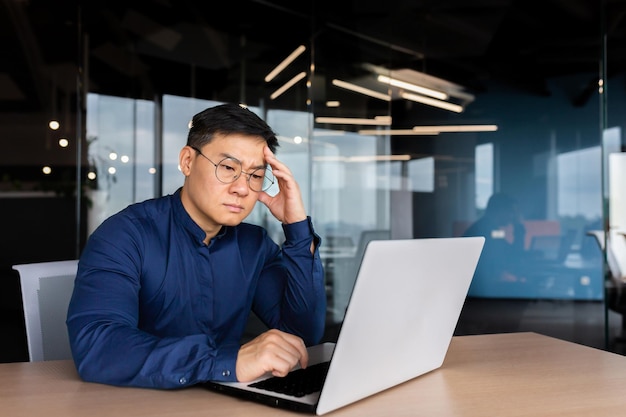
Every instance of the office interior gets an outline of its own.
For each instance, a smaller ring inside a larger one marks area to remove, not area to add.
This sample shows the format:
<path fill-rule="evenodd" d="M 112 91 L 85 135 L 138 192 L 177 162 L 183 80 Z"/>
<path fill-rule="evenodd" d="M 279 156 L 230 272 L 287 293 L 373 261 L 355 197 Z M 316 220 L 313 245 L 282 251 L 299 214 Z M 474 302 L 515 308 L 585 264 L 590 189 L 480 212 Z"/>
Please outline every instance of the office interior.
<path fill-rule="evenodd" d="M 336 338 L 365 247 L 369 240 L 458 237 L 485 214 L 492 195 L 513 203 L 506 214 L 517 221 L 488 229 L 487 236 L 496 243 L 485 249 L 456 329 L 456 335 L 531 331 L 622 354 L 626 352 L 622 337 L 624 312 L 621 231 L 626 229 L 625 85 L 626 2 L 621 0 L 467 1 L 338 1 L 236 0 L 225 2 L 151 0 L 122 2 L 82 1 L 4 0 L 0 6 L 0 31 L 4 53 L 0 65 L 0 205 L 2 226 L 0 280 L 1 362 L 28 361 L 18 275 L 11 265 L 78 258 L 90 233 L 106 218 L 129 204 L 173 192 L 183 184 L 176 162 L 192 115 L 204 108 L 224 102 L 242 103 L 265 119 L 279 135 L 278 157 L 290 166 L 302 187 L 305 204 L 323 241 L 320 252 L 324 261 L 328 299 L 327 339 Z M 248 221 L 265 226 L 278 244 L 282 239 L 280 226 L 259 203 Z M 262 326 L 251 317 L 251 335 Z M 501 253 L 498 248 L 515 246 L 520 251 Z"/>

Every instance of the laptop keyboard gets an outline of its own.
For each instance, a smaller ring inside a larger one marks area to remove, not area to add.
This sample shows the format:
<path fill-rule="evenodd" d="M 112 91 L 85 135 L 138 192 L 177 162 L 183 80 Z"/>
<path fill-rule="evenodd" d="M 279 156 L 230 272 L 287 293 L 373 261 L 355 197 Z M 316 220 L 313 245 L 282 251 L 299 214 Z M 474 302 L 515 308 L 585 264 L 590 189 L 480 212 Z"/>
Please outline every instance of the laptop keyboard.
<path fill-rule="evenodd" d="M 273 377 L 253 383 L 248 386 L 292 396 L 301 397 L 321 390 L 323 384 L 327 373 L 330 362 L 324 362 L 309 366 L 305 369 L 298 369 L 291 372 L 285 377 Z"/>

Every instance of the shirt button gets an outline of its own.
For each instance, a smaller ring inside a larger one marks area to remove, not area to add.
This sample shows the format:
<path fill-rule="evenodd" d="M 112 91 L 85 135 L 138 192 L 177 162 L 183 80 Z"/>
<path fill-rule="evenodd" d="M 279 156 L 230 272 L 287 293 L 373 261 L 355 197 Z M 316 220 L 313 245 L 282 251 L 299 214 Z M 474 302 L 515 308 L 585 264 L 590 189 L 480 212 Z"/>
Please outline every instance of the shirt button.
<path fill-rule="evenodd" d="M 225 370 L 222 372 L 222 376 L 226 377 L 230 376 L 230 372 L 229 370 Z"/>
<path fill-rule="evenodd" d="M 185 377 L 181 377 L 179 380 L 179 382 L 182 386 L 183 385 L 187 383 L 187 379 Z"/>

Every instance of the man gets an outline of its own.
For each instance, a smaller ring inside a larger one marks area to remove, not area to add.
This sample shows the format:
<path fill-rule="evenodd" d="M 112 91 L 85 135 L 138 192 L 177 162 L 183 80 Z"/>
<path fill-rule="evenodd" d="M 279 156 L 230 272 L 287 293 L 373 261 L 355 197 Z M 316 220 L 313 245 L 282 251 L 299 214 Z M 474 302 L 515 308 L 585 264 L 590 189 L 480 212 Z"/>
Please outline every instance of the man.
<path fill-rule="evenodd" d="M 248 381 L 268 372 L 282 377 L 297 364 L 306 367 L 308 358 L 305 346 L 319 342 L 324 330 L 326 303 L 322 265 L 318 253 L 319 240 L 305 211 L 299 187 L 289 169 L 273 155 L 278 142 L 272 129 L 251 111 L 234 104 L 226 104 L 207 109 L 194 116 L 186 145 L 179 153 L 179 166 L 185 178 L 182 187 L 173 194 L 132 205 L 106 220 L 91 236 L 81 256 L 73 295 L 68 310 L 67 323 L 73 357 L 80 375 L 84 380 L 123 386 L 178 388 L 209 380 Z M 263 227 L 242 223 L 258 199 L 283 225 L 285 240 L 281 248 L 270 239 Z M 271 329 L 240 347 L 240 342 L 251 309 Z M 266 176 L 278 181 L 279 191 L 274 197 L 267 194 Z"/>
<path fill-rule="evenodd" d="M 525 238 L 526 230 L 515 200 L 507 194 L 496 193 L 489 198 L 484 214 L 464 232 L 464 236 L 485 236 L 485 244 L 468 294 L 479 296 L 496 291 L 512 292 L 511 286 L 525 282 L 524 270 L 528 259 L 525 249 Z M 506 236 L 509 229 L 511 234 Z"/>

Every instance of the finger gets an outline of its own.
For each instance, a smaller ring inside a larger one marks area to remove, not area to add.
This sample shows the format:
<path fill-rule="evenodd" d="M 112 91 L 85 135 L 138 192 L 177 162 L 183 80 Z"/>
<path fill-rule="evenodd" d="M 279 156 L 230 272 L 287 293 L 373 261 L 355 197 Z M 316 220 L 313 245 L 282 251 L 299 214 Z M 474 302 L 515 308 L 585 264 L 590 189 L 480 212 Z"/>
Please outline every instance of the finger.
<path fill-rule="evenodd" d="M 276 356 L 270 365 L 271 373 L 276 376 L 283 376 L 287 375 L 290 371 L 294 369 L 295 365 L 299 362 L 296 360 L 287 360 L 280 356 Z"/>
<path fill-rule="evenodd" d="M 287 166 L 287 165 L 280 161 L 270 149 L 267 146 L 264 148 L 265 152 L 265 158 L 266 162 L 271 166 L 273 171 L 275 170 L 279 172 L 285 172 L 289 175 L 291 175 L 291 172 Z"/>
<path fill-rule="evenodd" d="M 275 155 L 268 146 L 264 146 L 264 148 L 263 150 L 266 161 L 269 159 L 276 159 Z"/>
<path fill-rule="evenodd" d="M 300 337 L 284 332 L 276 330 L 268 331 L 268 341 L 278 347 L 277 354 L 281 356 L 283 360 L 290 362 L 294 365 L 299 362 L 305 366 L 308 362 L 308 352 L 304 343 Z"/>
<path fill-rule="evenodd" d="M 295 353 L 291 352 L 297 359 L 300 364 L 304 369 L 308 364 L 308 352 L 304 343 L 302 339 L 294 335 L 286 334 L 286 339 L 290 346 L 295 349 Z"/>
<path fill-rule="evenodd" d="M 287 341 L 277 331 L 271 331 L 260 335 L 240 348 L 237 359 L 237 378 L 241 381 L 249 381 L 267 372 L 277 375 L 284 375 L 290 371 L 299 362 L 299 354 L 296 348 Z"/>
<path fill-rule="evenodd" d="M 266 163 L 270 165 L 274 176 L 278 181 L 279 187 L 290 188 L 298 185 L 293 174 L 287 165 L 278 160 L 267 146 L 264 148 L 265 154 L 265 159 Z"/>
<path fill-rule="evenodd" d="M 291 172 L 287 170 L 273 170 L 274 177 L 276 178 L 280 189 L 283 190 L 289 190 L 294 189 L 298 186 L 297 182 Z"/>
<path fill-rule="evenodd" d="M 261 202 L 267 206 L 271 200 L 272 198 L 271 196 L 264 191 L 262 191 L 258 193 L 257 200 Z"/>

